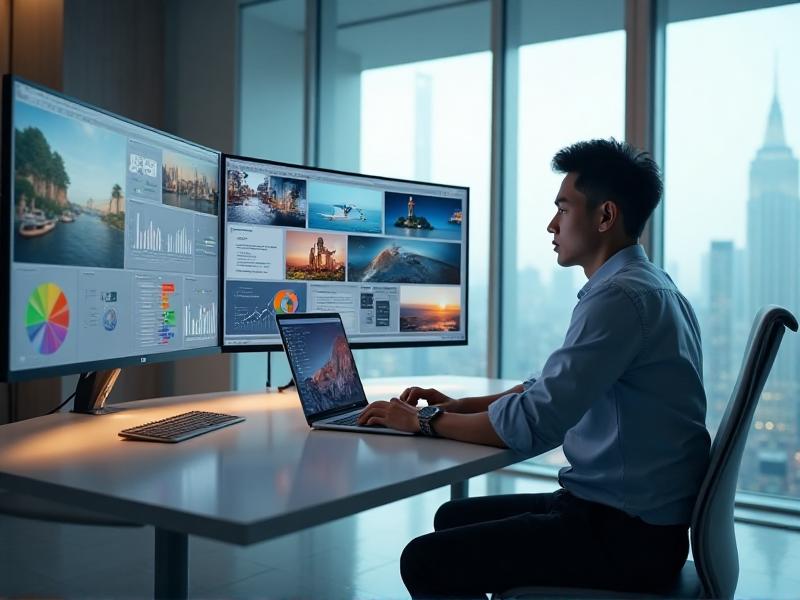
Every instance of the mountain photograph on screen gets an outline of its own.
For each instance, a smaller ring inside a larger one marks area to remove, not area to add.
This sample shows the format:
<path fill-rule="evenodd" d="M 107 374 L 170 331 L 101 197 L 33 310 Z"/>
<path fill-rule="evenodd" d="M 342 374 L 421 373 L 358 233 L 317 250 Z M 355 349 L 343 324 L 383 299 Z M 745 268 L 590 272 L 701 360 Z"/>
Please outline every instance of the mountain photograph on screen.
<path fill-rule="evenodd" d="M 302 391 L 304 410 L 307 414 L 316 414 L 337 407 L 353 404 L 364 400 L 363 391 L 359 381 L 355 364 L 346 337 L 342 333 L 338 322 L 328 324 L 315 324 L 313 334 L 302 325 L 292 327 L 293 333 L 303 338 L 302 349 L 294 361 L 298 386 Z"/>
<path fill-rule="evenodd" d="M 361 236 L 349 236 L 348 280 L 363 282 L 423 284 L 460 284 L 460 273 L 461 249 L 459 244 L 410 240 L 403 240 Z"/>
<path fill-rule="evenodd" d="M 359 401 L 363 398 L 352 356 L 346 337 L 340 335 L 335 338 L 328 361 L 305 381 L 305 389 L 317 410 L 314 412 L 320 412 L 334 407 L 348 405 Z"/>

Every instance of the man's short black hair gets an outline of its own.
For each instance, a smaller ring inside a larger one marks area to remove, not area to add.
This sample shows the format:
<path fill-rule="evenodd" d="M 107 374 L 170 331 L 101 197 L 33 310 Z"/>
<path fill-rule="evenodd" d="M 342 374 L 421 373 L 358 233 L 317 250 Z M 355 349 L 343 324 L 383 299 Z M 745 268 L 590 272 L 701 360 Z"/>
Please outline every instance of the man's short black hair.
<path fill-rule="evenodd" d="M 648 153 L 641 151 L 629 144 L 611 138 L 577 142 L 558 151 L 552 159 L 552 168 L 556 173 L 577 173 L 575 187 L 587 197 L 588 209 L 593 209 L 606 200 L 615 202 L 622 213 L 625 233 L 636 240 L 642 233 L 645 224 L 660 200 L 663 188 L 659 169 Z"/>

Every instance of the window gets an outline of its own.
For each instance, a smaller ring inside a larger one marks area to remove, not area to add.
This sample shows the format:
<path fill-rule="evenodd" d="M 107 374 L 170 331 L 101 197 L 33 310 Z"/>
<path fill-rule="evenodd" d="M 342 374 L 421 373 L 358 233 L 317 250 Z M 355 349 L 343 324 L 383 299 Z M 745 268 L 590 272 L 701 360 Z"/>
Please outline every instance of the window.
<path fill-rule="evenodd" d="M 674 10 L 667 28 L 666 83 L 664 236 L 666 269 L 695 307 L 703 334 L 705 387 L 708 395 L 708 425 L 714 434 L 731 394 L 754 315 L 761 306 L 771 303 L 783 305 L 797 315 L 800 308 L 800 204 L 797 155 L 800 150 L 800 42 L 796 34 L 796 23 L 800 22 L 800 5 L 792 5 L 676 22 Z M 740 472 L 739 489 L 795 497 L 800 496 L 800 338 L 787 334 L 756 412 Z"/>
<path fill-rule="evenodd" d="M 305 25 L 305 0 L 272 0 L 240 7 L 240 43 L 238 145 L 237 152 L 242 155 L 299 164 L 304 161 Z M 265 353 L 241 353 L 235 355 L 234 378 L 235 388 L 241 390 L 254 390 L 263 389 L 267 373 Z M 282 385 L 291 380 L 290 369 L 282 353 L 273 353 L 273 385 Z"/>
<path fill-rule="evenodd" d="M 598 13 L 593 21 L 597 28 L 591 31 L 569 30 L 571 3 L 557 7 L 549 3 L 523 3 L 523 22 L 519 52 L 516 198 L 508 198 L 517 230 L 505 235 L 504 272 L 517 275 L 504 278 L 504 295 L 502 376 L 519 380 L 537 374 L 550 354 L 562 344 L 579 291 L 586 279 L 580 268 L 565 268 L 558 266 L 552 247 L 552 236 L 546 229 L 555 212 L 554 201 L 563 176 L 551 172 L 550 160 L 560 148 L 580 140 L 595 138 L 624 138 L 625 50 L 622 2 L 610 1 L 591 5 Z M 535 460 L 549 464 L 562 464 L 564 459 L 559 450 Z M 530 15 L 525 11 L 533 8 L 539 9 Z"/>
<path fill-rule="evenodd" d="M 354 3 L 341 0 L 337 6 L 336 58 L 327 68 L 335 72 L 332 97 L 321 97 L 320 166 L 378 175 L 470 186 L 469 242 L 469 346 L 355 351 L 361 376 L 448 374 L 482 374 L 486 373 L 487 310 L 491 93 L 491 55 L 489 51 L 489 2 L 428 2 L 412 11 L 402 3 Z"/>

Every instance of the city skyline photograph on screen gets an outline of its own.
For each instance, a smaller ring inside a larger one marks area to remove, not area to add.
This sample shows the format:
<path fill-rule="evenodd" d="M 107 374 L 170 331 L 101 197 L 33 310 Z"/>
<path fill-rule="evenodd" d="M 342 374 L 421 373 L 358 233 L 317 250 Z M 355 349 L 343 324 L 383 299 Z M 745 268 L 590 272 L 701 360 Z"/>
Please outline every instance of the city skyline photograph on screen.
<path fill-rule="evenodd" d="M 218 179 L 217 168 L 208 162 L 170 150 L 166 150 L 163 157 L 162 178 L 162 199 L 163 203 L 171 206 L 188 209 L 217 216 L 218 208 Z"/>
<path fill-rule="evenodd" d="M 229 169 L 226 175 L 227 199 L 227 221 L 248 224 L 306 228 L 306 184 L 305 180 L 267 175 L 252 171 Z"/>

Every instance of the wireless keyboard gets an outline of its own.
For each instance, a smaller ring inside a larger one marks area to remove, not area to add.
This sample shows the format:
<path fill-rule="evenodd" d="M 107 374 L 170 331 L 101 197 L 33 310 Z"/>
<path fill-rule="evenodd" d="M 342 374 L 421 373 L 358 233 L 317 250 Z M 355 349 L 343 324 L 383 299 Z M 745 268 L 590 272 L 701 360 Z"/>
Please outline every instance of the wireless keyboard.
<path fill-rule="evenodd" d="M 122 437 L 136 440 L 175 443 L 227 426 L 244 421 L 244 417 L 234 416 L 225 414 L 201 411 L 191 411 L 123 430 L 118 434 Z"/>

